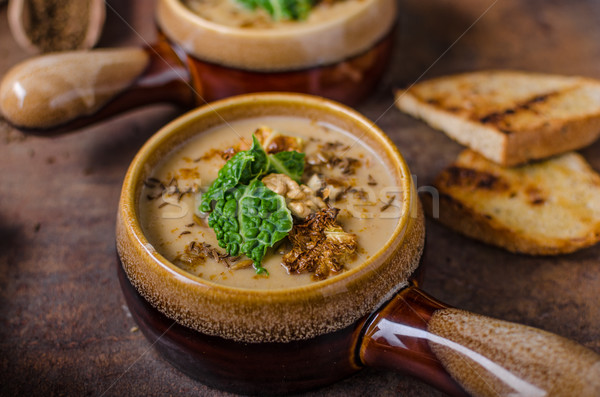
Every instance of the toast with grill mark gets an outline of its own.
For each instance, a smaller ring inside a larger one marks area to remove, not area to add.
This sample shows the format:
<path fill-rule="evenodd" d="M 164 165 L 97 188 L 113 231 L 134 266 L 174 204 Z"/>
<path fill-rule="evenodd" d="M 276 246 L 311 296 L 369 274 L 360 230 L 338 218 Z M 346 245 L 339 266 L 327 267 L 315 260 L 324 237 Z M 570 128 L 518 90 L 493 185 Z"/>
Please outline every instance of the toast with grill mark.
<path fill-rule="evenodd" d="M 408 89 L 396 91 L 396 104 L 400 110 L 423 120 L 435 128 L 444 131 L 448 136 L 478 152 L 490 160 L 505 166 L 512 166 L 581 148 L 590 144 L 600 136 L 600 81 L 587 78 L 512 71 L 482 71 L 432 79 L 416 84 Z"/>
<path fill-rule="evenodd" d="M 465 235 L 492 245 L 501 247 L 513 252 L 535 255 L 550 255 L 568 253 L 600 242 L 600 177 L 579 154 L 571 152 L 542 161 L 514 168 L 501 167 L 468 148 L 460 154 L 455 162 L 438 176 L 434 184 L 439 192 L 439 222 Z M 431 216 L 432 206 L 431 197 L 424 194 L 425 207 Z"/>

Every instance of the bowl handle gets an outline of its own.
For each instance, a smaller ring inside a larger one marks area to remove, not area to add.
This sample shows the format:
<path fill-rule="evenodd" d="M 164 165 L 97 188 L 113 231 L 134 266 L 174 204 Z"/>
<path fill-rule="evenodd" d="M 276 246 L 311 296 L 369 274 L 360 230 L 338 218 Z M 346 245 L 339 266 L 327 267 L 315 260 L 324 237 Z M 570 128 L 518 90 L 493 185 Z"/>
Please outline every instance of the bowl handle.
<path fill-rule="evenodd" d="M 367 324 L 359 352 L 360 358 L 365 365 L 400 370 L 420 378 L 451 395 L 458 396 L 472 395 L 479 396 L 600 396 L 600 355 L 572 341 L 557 335 L 531 327 L 494 319 L 450 307 L 438 301 L 414 286 L 410 286 L 394 296 Z"/>
<path fill-rule="evenodd" d="M 0 85 L 0 111 L 8 122 L 21 129 L 44 134 L 69 131 L 141 105 L 160 102 L 172 102 L 187 106 L 195 104 L 196 98 L 189 82 L 190 74 L 185 65 L 167 43 L 163 42 L 146 48 L 125 48 L 53 53 L 32 58 L 14 66 L 4 77 Z"/>

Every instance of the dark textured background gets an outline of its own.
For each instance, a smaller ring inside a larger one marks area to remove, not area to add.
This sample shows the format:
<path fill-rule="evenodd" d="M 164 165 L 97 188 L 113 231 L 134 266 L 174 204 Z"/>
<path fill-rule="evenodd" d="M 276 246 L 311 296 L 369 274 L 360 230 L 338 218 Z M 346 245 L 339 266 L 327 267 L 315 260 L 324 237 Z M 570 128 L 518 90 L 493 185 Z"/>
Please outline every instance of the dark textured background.
<path fill-rule="evenodd" d="M 115 273 L 114 220 L 122 178 L 133 155 L 151 134 L 182 111 L 163 104 L 143 109 L 79 132 L 50 139 L 23 135 L 0 121 L 0 395 L 170 395 L 191 394 L 216 396 L 225 395 L 190 379 L 168 365 L 141 335 L 125 308 Z M 425 78 L 456 72 L 489 68 L 509 68 L 600 77 L 600 1 L 500 0 L 467 31 L 493 2 L 478 0 L 401 0 L 399 26 L 393 63 L 378 90 L 359 109 L 386 131 L 404 154 L 420 186 L 425 186 L 461 149 L 448 138 L 392 108 L 392 88 L 409 85 L 425 72 Z M 428 221 L 426 290 L 451 305 L 534 326 L 571 338 L 600 354 L 600 245 L 571 255 L 548 258 L 535 258 L 515 255 L 471 241 Z M 414 379 L 396 373 L 365 370 L 351 378 L 307 395 L 340 396 L 434 396 L 442 394 Z M 128 2 L 114 0 L 108 2 L 127 23 L 109 9 L 101 46 L 125 46 L 154 40 L 153 0 Z M 0 6 L 0 75 L 28 56 L 14 43 L 6 23 L 6 6 Z M 600 141 L 581 151 L 596 170 L 600 170 Z"/>

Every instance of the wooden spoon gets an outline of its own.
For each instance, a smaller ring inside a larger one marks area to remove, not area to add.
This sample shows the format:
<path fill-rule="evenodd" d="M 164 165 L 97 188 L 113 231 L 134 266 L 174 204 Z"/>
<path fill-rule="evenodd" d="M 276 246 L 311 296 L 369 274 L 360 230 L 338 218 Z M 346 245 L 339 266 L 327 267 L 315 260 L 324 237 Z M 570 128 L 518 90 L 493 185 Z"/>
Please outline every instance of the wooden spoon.
<path fill-rule="evenodd" d="M 105 18 L 105 0 L 88 0 L 87 19 L 87 24 L 82 40 L 67 42 L 68 36 L 75 34 L 73 30 L 84 24 L 80 15 L 70 15 L 61 8 L 60 16 L 44 31 L 39 32 L 38 38 L 32 37 L 33 28 L 39 27 L 40 20 L 47 18 L 44 22 L 48 24 L 53 16 L 49 14 L 41 15 L 40 5 L 63 7 L 69 1 L 73 1 L 76 6 L 82 7 L 82 0 L 37 0 L 38 5 L 37 12 L 33 0 L 10 0 L 8 6 L 8 20 L 11 31 L 18 44 L 24 49 L 33 54 L 45 52 L 92 48 L 97 42 L 101 34 Z M 50 43 L 43 40 L 49 40 L 53 34 L 59 43 Z"/>

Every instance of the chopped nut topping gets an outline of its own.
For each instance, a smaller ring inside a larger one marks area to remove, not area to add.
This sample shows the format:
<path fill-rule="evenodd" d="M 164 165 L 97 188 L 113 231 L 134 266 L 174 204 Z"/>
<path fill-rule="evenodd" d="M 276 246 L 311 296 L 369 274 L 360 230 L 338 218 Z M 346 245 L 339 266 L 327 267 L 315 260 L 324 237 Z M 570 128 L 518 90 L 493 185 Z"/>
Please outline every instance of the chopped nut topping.
<path fill-rule="evenodd" d="M 239 257 L 233 257 L 225 253 L 221 252 L 207 243 L 193 241 L 185 247 L 184 253 L 179 255 L 174 259 L 174 263 L 184 264 L 189 267 L 193 267 L 204 264 L 207 258 L 209 257 L 218 262 L 230 267 L 234 263 L 239 260 Z"/>
<path fill-rule="evenodd" d="M 234 147 L 230 147 L 223 150 L 214 148 L 205 153 L 204 155 L 194 159 L 191 161 L 196 162 L 205 161 L 217 156 L 221 158 L 226 161 L 232 157 L 238 152 L 242 150 L 245 145 L 244 142 L 240 142 L 239 144 Z"/>
<path fill-rule="evenodd" d="M 295 217 L 304 219 L 311 214 L 327 207 L 324 202 L 311 188 L 306 185 L 300 185 L 288 176 L 283 174 L 270 174 L 265 177 L 262 180 L 266 187 L 285 198 L 287 206 Z"/>
<path fill-rule="evenodd" d="M 251 267 L 253 264 L 253 260 L 249 259 L 248 259 L 237 262 L 230 267 L 231 270 L 237 270 Z"/>
<path fill-rule="evenodd" d="M 147 200 L 153 200 L 165 195 L 170 196 L 177 195 L 177 201 L 181 201 L 184 195 L 195 193 L 197 191 L 199 184 L 199 179 L 190 186 L 184 189 L 180 187 L 177 178 L 172 178 L 169 183 L 165 183 L 155 178 L 148 178 L 143 182 L 146 187 L 152 191 L 147 196 Z M 167 204 L 163 203 L 158 207 L 161 208 Z"/>
<path fill-rule="evenodd" d="M 267 153 L 272 154 L 284 151 L 296 151 L 301 152 L 304 146 L 303 140 L 299 137 L 289 136 L 273 130 L 269 127 L 265 126 L 261 126 L 253 133 L 257 138 Z"/>
<path fill-rule="evenodd" d="M 361 164 L 360 160 L 350 157 L 340 157 L 332 151 L 322 150 L 318 152 L 306 157 L 306 164 L 313 168 L 314 173 L 318 173 L 320 167 L 325 167 L 329 169 L 337 168 L 345 175 L 351 175 L 355 174 L 356 170 Z"/>

